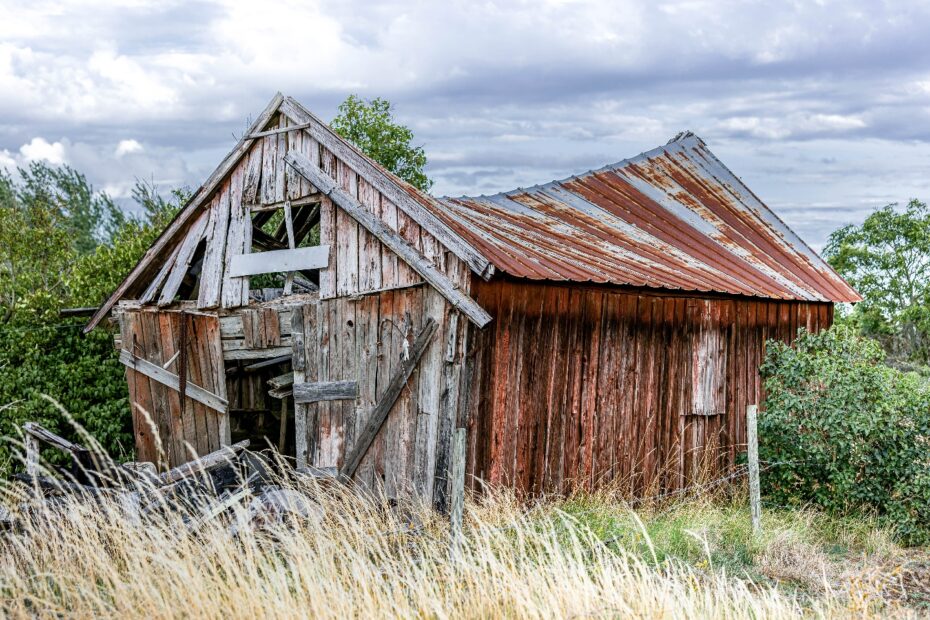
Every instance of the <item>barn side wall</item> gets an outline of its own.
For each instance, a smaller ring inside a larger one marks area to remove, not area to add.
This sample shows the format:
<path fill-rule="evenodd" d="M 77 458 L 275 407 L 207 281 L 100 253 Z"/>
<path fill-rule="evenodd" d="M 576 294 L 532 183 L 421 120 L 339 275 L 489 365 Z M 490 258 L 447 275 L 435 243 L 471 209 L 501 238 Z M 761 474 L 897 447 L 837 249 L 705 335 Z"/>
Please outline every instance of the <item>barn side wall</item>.
<path fill-rule="evenodd" d="M 630 292 L 598 288 L 503 281 L 475 282 L 473 291 L 480 304 L 496 318 L 484 331 L 475 330 L 471 350 L 474 377 L 470 393 L 468 467 L 471 480 L 510 485 L 523 491 L 564 493 L 576 488 L 590 489 L 611 482 L 627 484 L 635 492 L 681 488 L 700 475 L 717 472 L 732 464 L 745 444 L 745 406 L 760 402 L 761 385 L 758 370 L 767 338 L 791 341 L 800 326 L 815 331 L 830 326 L 833 316 L 832 304 L 725 298 L 704 299 L 684 296 Z"/>

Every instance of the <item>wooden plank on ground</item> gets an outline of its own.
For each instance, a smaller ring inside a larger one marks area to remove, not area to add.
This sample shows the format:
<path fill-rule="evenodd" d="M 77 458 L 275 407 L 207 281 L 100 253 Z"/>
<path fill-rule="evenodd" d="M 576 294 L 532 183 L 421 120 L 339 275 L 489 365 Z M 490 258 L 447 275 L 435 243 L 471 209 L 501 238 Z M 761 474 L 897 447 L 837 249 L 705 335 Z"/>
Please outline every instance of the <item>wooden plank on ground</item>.
<path fill-rule="evenodd" d="M 294 167 L 323 193 L 331 198 L 335 203 L 399 256 L 444 296 L 454 307 L 458 309 L 477 325 L 482 328 L 493 318 L 470 297 L 466 295 L 426 258 L 412 247 L 396 232 L 387 227 L 384 222 L 362 206 L 357 200 L 338 187 L 333 180 L 301 154 L 292 152 L 287 154 L 285 161 Z"/>

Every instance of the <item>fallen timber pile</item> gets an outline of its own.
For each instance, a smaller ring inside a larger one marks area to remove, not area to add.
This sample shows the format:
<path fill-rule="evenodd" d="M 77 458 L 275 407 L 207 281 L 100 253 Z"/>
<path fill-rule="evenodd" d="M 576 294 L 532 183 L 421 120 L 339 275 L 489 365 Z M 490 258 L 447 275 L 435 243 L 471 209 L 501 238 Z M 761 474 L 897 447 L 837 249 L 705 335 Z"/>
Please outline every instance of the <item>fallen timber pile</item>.
<path fill-rule="evenodd" d="M 54 517 L 57 510 L 66 510 L 76 502 L 119 505 L 126 520 L 136 522 L 170 512 L 180 514 L 185 525 L 193 533 L 212 520 L 227 518 L 229 533 L 234 536 L 244 524 L 256 527 L 289 519 L 321 519 L 322 512 L 310 493 L 295 490 L 320 488 L 337 480 L 336 470 L 293 469 L 275 453 L 249 451 L 249 440 L 233 444 L 159 474 L 154 464 L 146 462 L 115 463 L 108 455 L 69 441 L 30 421 L 23 426 L 24 457 L 26 472 L 13 475 L 12 480 L 3 487 L 7 500 L 0 504 L 0 529 L 16 532 L 24 519 Z M 39 459 L 39 447 L 43 444 L 67 453 L 71 459 L 71 469 L 43 465 Z M 312 485 L 281 484 L 296 480 L 313 481 Z"/>

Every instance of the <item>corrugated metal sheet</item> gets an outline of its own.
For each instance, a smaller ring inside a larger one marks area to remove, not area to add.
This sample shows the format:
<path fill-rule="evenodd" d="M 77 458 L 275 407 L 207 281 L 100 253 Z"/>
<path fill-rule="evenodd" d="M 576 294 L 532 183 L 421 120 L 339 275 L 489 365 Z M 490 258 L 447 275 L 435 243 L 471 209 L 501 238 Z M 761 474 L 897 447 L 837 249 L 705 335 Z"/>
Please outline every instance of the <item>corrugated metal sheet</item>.
<path fill-rule="evenodd" d="M 439 199 L 432 205 L 453 228 L 483 252 L 496 269 L 517 277 L 541 280 L 606 283 L 694 291 L 707 291 L 779 299 L 844 302 L 859 301 L 861 297 L 712 154 L 701 139 L 687 132 L 661 147 L 631 159 L 561 181 L 489 196 Z"/>

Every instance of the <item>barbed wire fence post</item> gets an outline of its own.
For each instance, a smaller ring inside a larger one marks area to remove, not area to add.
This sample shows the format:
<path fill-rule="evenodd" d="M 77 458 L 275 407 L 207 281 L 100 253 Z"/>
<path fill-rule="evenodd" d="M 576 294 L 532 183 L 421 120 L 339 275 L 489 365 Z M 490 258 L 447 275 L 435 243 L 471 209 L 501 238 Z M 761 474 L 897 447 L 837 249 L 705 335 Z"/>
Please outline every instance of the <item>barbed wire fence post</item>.
<path fill-rule="evenodd" d="M 757 421 L 757 405 L 748 405 L 746 414 L 747 434 L 747 442 L 750 510 L 753 535 L 758 536 L 761 532 L 761 503 Z"/>

